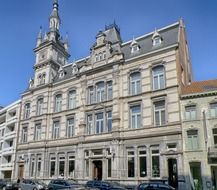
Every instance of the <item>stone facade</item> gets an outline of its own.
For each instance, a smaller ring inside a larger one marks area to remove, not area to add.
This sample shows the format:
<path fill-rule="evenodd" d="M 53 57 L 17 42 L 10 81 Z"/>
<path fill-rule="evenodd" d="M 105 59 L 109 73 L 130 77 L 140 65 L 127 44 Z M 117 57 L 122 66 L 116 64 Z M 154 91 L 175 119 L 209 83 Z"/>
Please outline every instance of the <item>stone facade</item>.
<path fill-rule="evenodd" d="M 95 44 L 91 48 L 91 52 L 89 56 L 71 63 L 67 63 L 69 55 L 67 41 L 60 40 L 59 26 L 58 4 L 55 0 L 50 20 L 50 26 L 49 30 L 43 39 L 40 31 L 37 41 L 37 46 L 34 51 L 36 55 L 36 61 L 34 65 L 35 75 L 29 82 L 29 88 L 23 93 L 21 103 L 20 130 L 18 136 L 17 158 L 15 171 L 16 177 L 35 178 L 47 180 L 61 176 L 68 178 L 74 178 L 82 182 L 92 179 L 101 179 L 118 181 L 122 183 L 136 184 L 140 181 L 148 181 L 152 180 L 163 181 L 181 189 L 185 189 L 185 176 L 183 155 L 182 130 L 180 107 L 180 97 L 181 87 L 187 85 L 191 80 L 191 66 L 189 62 L 185 32 L 185 27 L 182 20 L 178 22 L 127 42 L 122 42 L 119 28 L 115 23 L 106 27 L 104 31 L 100 31 L 97 35 Z"/>
<path fill-rule="evenodd" d="M 0 179 L 3 178 L 10 179 L 15 177 L 14 170 L 15 165 L 16 161 L 15 153 L 16 153 L 17 138 L 19 121 L 20 107 L 20 100 L 15 102 L 0 110 Z"/>

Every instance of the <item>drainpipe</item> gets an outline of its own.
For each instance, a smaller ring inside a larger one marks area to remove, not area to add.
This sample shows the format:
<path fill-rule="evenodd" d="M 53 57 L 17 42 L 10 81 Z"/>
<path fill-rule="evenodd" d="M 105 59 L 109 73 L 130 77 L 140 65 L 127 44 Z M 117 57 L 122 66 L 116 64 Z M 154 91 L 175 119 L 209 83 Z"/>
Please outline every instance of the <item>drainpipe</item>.
<path fill-rule="evenodd" d="M 207 149 L 207 144 L 208 138 L 207 131 L 206 118 L 206 114 L 204 109 L 203 111 L 203 124 L 204 132 L 205 146 L 206 151 Z"/>

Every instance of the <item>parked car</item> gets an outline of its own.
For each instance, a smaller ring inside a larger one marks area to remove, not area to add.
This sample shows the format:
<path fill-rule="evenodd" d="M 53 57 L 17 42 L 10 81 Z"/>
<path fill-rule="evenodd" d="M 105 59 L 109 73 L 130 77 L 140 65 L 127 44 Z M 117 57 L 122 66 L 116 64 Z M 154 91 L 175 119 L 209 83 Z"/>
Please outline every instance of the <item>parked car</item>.
<path fill-rule="evenodd" d="M 20 188 L 19 184 L 13 181 L 2 179 L 0 179 L 0 189 L 5 190 L 19 190 Z"/>
<path fill-rule="evenodd" d="M 67 189 L 84 189 L 82 188 L 83 186 L 77 183 L 77 181 L 70 179 L 71 180 L 59 179 L 54 179 L 56 180 L 51 180 L 49 184 L 48 185 L 48 190 L 52 190 Z"/>
<path fill-rule="evenodd" d="M 47 190 L 48 188 L 48 186 L 44 183 L 42 181 L 29 179 L 24 179 L 20 184 L 21 190 Z"/>
<path fill-rule="evenodd" d="M 96 188 L 100 190 L 128 190 L 125 187 L 115 182 L 106 181 L 90 180 L 92 181 L 88 181 L 86 184 L 86 187 L 92 188 Z"/>
<path fill-rule="evenodd" d="M 151 182 L 153 183 L 142 183 L 135 187 L 135 190 L 174 190 L 176 189 L 166 184 L 161 183 L 157 183 Z"/>

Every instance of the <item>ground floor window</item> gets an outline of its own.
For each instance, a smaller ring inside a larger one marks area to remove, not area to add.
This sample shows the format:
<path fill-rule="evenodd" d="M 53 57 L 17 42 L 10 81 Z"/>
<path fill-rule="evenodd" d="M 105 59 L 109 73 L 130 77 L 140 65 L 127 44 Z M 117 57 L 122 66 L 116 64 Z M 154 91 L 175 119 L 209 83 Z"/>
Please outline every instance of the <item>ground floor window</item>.
<path fill-rule="evenodd" d="M 64 176 L 65 166 L 65 157 L 64 156 L 60 156 L 59 159 L 59 176 Z"/>
<path fill-rule="evenodd" d="M 159 150 L 151 150 L 151 152 L 152 156 L 151 154 L 152 160 L 151 158 L 152 166 L 152 177 L 160 177 L 160 161 Z"/>
<path fill-rule="evenodd" d="M 146 177 L 147 175 L 147 170 L 146 155 L 146 150 L 140 150 L 139 153 L 139 169 L 140 177 Z"/>
<path fill-rule="evenodd" d="M 39 177 L 41 172 L 41 158 L 39 155 L 37 158 L 37 165 L 36 176 Z"/>
<path fill-rule="evenodd" d="M 112 177 L 111 173 L 112 167 L 112 162 L 111 158 L 108 158 L 108 177 Z"/>
<path fill-rule="evenodd" d="M 56 157 L 51 157 L 50 164 L 50 177 L 56 176 L 55 175 L 56 161 Z"/>
<path fill-rule="evenodd" d="M 74 178 L 75 163 L 75 157 L 73 156 L 69 156 L 68 167 L 68 174 L 69 176 Z"/>
<path fill-rule="evenodd" d="M 201 169 L 201 163 L 199 162 L 191 162 L 190 164 L 189 162 L 190 168 L 191 176 L 190 176 L 192 188 L 195 189 L 202 189 L 202 184 Z"/>
<path fill-rule="evenodd" d="M 135 162 L 134 151 L 128 151 L 128 177 L 135 177 Z"/>
<path fill-rule="evenodd" d="M 30 176 L 33 177 L 34 177 L 34 173 L 35 163 L 35 158 L 31 158 L 31 162 L 30 166 L 31 164 L 30 169 Z"/>

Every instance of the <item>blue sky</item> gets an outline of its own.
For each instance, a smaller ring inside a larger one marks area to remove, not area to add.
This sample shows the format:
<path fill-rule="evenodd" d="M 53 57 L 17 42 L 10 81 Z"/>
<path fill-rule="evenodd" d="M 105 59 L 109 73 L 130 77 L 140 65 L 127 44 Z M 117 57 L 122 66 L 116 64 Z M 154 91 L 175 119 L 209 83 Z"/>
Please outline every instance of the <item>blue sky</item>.
<path fill-rule="evenodd" d="M 61 29 L 61 33 L 63 36 L 68 32 L 70 43 L 70 52 L 71 56 L 70 60 L 78 59 L 89 55 L 89 50 L 93 43 L 96 35 L 98 31 L 104 29 L 104 26 L 116 21 L 120 28 L 123 41 L 128 41 L 134 36 L 136 37 L 152 31 L 156 28 L 160 28 L 178 21 L 182 17 L 185 22 L 193 70 L 194 80 L 205 80 L 217 78 L 217 10 L 217 0 L 211 0 L 207 1 L 201 0 L 160 0 L 156 1 L 148 0 L 59 0 L 60 5 L 59 10 L 62 22 Z M 44 32 L 48 27 L 48 18 L 51 12 L 52 4 L 52 0 L 5 0 L 0 2 L 0 90 L 0 105 L 5 106 L 20 98 L 21 94 L 27 87 L 29 78 L 33 76 L 34 53 L 33 51 L 40 25 Z"/>

